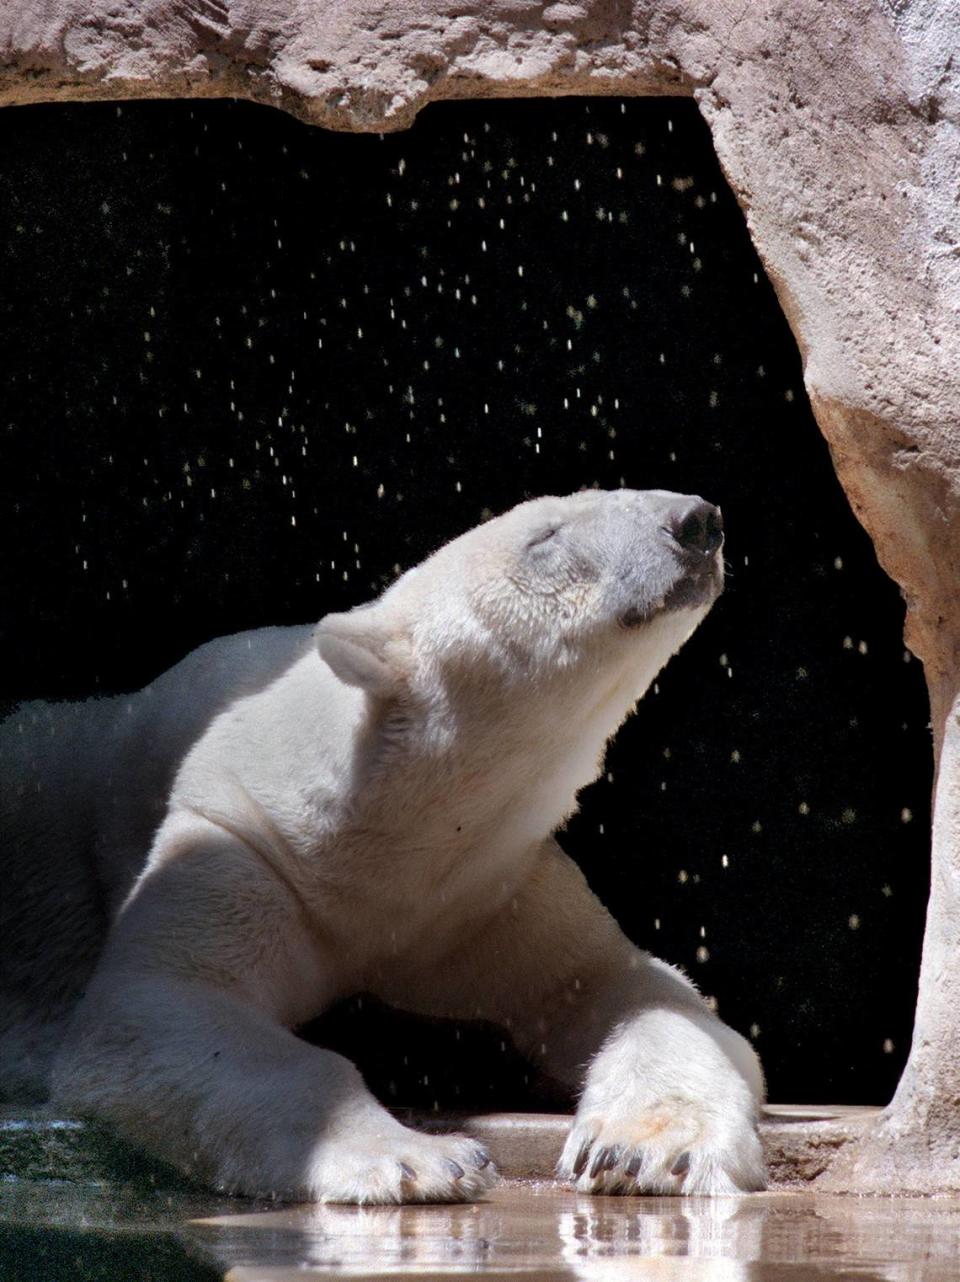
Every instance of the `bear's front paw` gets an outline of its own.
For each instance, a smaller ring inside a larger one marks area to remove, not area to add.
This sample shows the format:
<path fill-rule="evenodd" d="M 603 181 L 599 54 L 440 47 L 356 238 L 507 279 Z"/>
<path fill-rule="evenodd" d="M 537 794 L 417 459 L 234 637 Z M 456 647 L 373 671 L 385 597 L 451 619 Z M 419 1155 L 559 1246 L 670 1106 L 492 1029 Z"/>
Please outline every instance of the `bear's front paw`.
<path fill-rule="evenodd" d="M 706 1103 L 677 1093 L 654 1100 L 639 1100 L 626 1088 L 619 1099 L 601 1112 L 581 1108 L 575 1119 L 558 1165 L 558 1174 L 584 1192 L 606 1194 L 732 1194 L 764 1189 L 765 1173 L 760 1142 L 752 1116 L 725 1115 L 717 1111 L 716 1102 Z"/>
<path fill-rule="evenodd" d="M 755 1053 L 747 1041 L 699 1004 L 688 1003 L 642 1008 L 621 1022 L 590 1064 L 580 1105 L 558 1166 L 559 1173 L 586 1193 L 729 1194 L 762 1190 L 765 1186 L 764 1162 L 756 1123 L 763 1092 L 762 1072 Z"/>
<path fill-rule="evenodd" d="M 497 1171 L 483 1145 L 463 1135 L 429 1135 L 398 1126 L 389 1133 L 358 1134 L 322 1145 L 314 1155 L 308 1195 L 312 1200 L 337 1203 L 382 1204 L 471 1201 L 481 1196 L 497 1179 Z"/>

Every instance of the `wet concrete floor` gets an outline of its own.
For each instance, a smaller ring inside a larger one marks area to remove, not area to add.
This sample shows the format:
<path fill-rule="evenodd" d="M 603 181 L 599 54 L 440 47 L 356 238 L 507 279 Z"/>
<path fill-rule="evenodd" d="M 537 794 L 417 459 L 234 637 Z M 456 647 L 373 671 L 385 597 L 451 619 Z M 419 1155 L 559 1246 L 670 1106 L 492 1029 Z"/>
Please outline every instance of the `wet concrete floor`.
<path fill-rule="evenodd" d="M 817 1282 L 872 1279 L 888 1282 L 960 1281 L 960 1199 L 860 1199 L 788 1191 L 731 1198 L 592 1198 L 543 1183 L 503 1184 L 477 1205 L 376 1208 L 321 1206 L 276 1207 L 182 1194 L 72 1186 L 53 1182 L 7 1185 L 0 1193 L 4 1211 L 0 1247 L 0 1276 L 21 1282 L 99 1279 L 168 1282 L 308 1282 L 312 1279 L 394 1279 L 398 1276 L 430 1282 L 470 1275 L 494 1282 Z"/>
<path fill-rule="evenodd" d="M 206 1219 L 190 1230 L 230 1263 L 229 1282 L 293 1282 L 294 1278 L 364 1277 L 383 1278 L 401 1273 L 424 1279 L 449 1278 L 458 1274 L 557 1282 L 824 1282 L 828 1279 L 883 1279 L 892 1282 L 937 1282 L 960 1279 L 960 1201 L 870 1200 L 792 1193 L 729 1198 L 595 1198 L 544 1185 L 499 1187 L 482 1203 L 470 1206 L 381 1209 L 301 1208 Z"/>

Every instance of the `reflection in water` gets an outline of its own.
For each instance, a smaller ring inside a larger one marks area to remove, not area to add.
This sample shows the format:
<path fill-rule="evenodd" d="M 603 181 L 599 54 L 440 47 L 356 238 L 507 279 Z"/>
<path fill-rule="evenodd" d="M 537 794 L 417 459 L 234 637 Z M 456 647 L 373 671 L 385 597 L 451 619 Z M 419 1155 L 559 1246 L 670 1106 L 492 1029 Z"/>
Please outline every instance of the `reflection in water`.
<path fill-rule="evenodd" d="M 960 1277 L 960 1200 L 871 1200 L 797 1194 L 756 1195 L 738 1198 L 593 1198 L 548 1186 L 505 1185 L 479 1205 L 376 1208 L 318 1206 L 222 1216 L 192 1223 L 193 1238 L 231 1270 L 229 1282 L 280 1282 L 297 1277 L 345 1275 L 379 1278 L 397 1274 L 436 1278 L 467 1274 L 541 1282 L 633 1282 L 823 1282 L 856 1279 L 882 1282 L 953 1282 Z"/>
<path fill-rule="evenodd" d="M 664 1276 L 660 1261 L 681 1258 L 687 1261 L 687 1276 L 691 1257 L 703 1266 L 696 1276 L 714 1282 L 740 1282 L 750 1276 L 747 1262 L 760 1257 L 762 1219 L 749 1213 L 750 1199 L 735 1198 L 678 1200 L 661 1198 L 636 1200 L 634 1214 L 625 1213 L 614 1199 L 598 1199 L 579 1195 L 570 1209 L 561 1209 L 556 1219 L 563 1261 L 571 1266 L 575 1275 L 586 1280 L 627 1277 L 627 1270 L 634 1270 L 634 1276 L 644 1276 L 642 1266 L 646 1261 L 661 1271 L 650 1276 Z"/>

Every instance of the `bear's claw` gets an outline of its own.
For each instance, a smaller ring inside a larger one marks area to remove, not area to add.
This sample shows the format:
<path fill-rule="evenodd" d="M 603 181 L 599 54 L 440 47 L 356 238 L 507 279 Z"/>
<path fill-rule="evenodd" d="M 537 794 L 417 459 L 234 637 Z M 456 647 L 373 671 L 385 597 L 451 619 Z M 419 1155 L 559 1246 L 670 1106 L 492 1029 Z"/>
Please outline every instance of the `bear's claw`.
<path fill-rule="evenodd" d="M 662 1103 L 655 1112 L 638 1107 L 635 1114 L 602 1119 L 593 1115 L 573 1124 L 558 1165 L 558 1174 L 582 1192 L 598 1194 L 731 1194 L 762 1189 L 765 1183 L 760 1143 L 751 1120 L 745 1117 L 740 1125 L 721 1125 L 691 1101 L 674 1101 L 668 1110 Z"/>

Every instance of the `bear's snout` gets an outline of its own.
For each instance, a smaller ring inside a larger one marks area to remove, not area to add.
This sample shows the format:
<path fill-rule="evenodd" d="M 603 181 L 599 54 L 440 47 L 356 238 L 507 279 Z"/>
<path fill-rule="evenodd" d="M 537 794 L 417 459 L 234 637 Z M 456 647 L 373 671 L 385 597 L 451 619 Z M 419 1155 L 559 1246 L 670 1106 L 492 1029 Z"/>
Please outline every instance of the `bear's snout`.
<path fill-rule="evenodd" d="M 687 500 L 671 513 L 663 527 L 682 550 L 699 558 L 711 557 L 723 543 L 723 523 L 720 509 L 698 497 L 694 497 Z"/>

